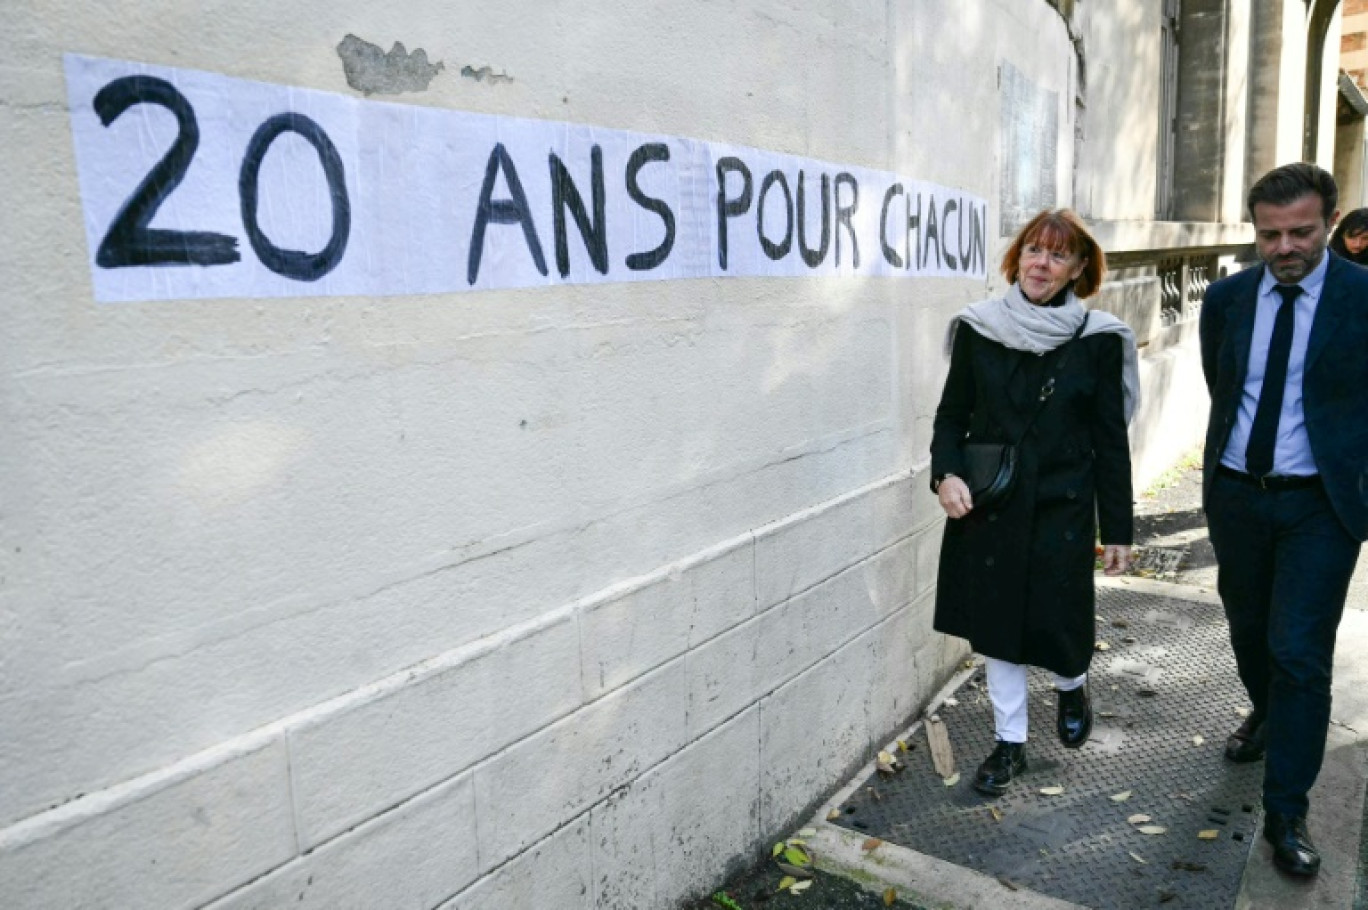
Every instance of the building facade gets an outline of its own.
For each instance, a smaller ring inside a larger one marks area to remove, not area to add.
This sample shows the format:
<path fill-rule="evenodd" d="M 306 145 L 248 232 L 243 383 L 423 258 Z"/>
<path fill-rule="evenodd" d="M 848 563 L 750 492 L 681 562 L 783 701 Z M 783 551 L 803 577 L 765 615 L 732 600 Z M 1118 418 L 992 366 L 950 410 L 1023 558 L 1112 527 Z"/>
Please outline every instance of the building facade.
<path fill-rule="evenodd" d="M 1205 417 L 1192 321 L 1205 284 L 1249 257 L 1242 192 L 1262 170 L 1303 156 L 1333 164 L 1340 7 L 1300 0 L 965 0 L 596 4 L 583 1 L 197 4 L 147 0 L 132 7 L 29 3 L 13 9 L 3 38 L 3 250 L 0 485 L 0 873 L 9 907 L 667 907 L 706 890 L 793 824 L 909 721 L 967 653 L 929 629 L 942 517 L 927 489 L 928 448 L 949 316 L 1004 285 L 994 268 L 1015 227 L 1041 207 L 1073 205 L 1094 225 L 1114 268 L 1101 305 L 1126 317 L 1142 342 L 1145 404 L 1133 431 L 1138 486 L 1198 442 Z"/>
<path fill-rule="evenodd" d="M 1347 0 L 1343 3 L 1339 60 L 1341 71 L 1338 82 L 1337 118 L 1334 174 L 1341 188 L 1342 210 L 1346 212 L 1365 205 L 1365 169 L 1368 165 L 1365 156 L 1365 118 L 1368 114 L 1368 98 L 1364 94 L 1368 87 L 1368 4 L 1360 0 Z"/>

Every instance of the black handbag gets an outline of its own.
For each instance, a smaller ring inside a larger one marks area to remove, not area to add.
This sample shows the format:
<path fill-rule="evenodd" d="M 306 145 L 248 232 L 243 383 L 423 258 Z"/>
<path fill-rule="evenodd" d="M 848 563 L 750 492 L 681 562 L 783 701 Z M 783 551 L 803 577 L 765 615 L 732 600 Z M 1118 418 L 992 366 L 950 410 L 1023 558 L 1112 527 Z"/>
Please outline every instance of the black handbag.
<path fill-rule="evenodd" d="M 1016 444 L 1006 443 L 968 443 L 963 446 L 964 465 L 966 473 L 965 481 L 969 488 L 975 509 L 991 509 L 1005 503 L 1014 489 L 1018 475 L 1018 449 Z"/>
<path fill-rule="evenodd" d="M 1087 325 L 1089 313 L 1073 336 L 1062 348 L 1053 373 L 1043 384 L 1031 416 L 1014 443 L 965 443 L 962 447 L 965 475 L 964 479 L 972 497 L 974 509 L 995 509 L 1006 503 L 1015 489 L 1019 475 L 1019 447 L 1048 399 L 1053 394 L 1056 376 L 1062 369 L 1067 357 L 1067 350 L 1082 334 Z"/>

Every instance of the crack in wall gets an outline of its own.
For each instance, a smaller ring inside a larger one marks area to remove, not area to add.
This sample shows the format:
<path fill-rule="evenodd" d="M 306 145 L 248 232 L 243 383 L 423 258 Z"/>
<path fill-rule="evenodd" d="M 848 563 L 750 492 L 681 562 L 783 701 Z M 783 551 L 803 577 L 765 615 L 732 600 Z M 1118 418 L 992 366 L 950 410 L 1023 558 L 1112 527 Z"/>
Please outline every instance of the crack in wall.
<path fill-rule="evenodd" d="M 462 67 L 460 73 L 463 77 L 470 78 L 478 82 L 488 81 L 491 85 L 503 82 L 513 82 L 514 78 L 504 73 L 495 73 L 490 65 L 477 68 L 467 65 Z"/>

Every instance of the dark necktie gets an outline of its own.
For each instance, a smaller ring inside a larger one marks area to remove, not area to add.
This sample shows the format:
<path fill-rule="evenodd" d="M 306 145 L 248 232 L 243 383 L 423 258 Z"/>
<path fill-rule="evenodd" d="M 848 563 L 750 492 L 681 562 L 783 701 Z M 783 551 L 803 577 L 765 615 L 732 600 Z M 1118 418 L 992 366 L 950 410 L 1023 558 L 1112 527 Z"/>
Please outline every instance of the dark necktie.
<path fill-rule="evenodd" d="M 1273 469 L 1278 425 L 1283 399 L 1294 328 L 1295 302 L 1302 292 L 1300 285 L 1278 285 L 1273 288 L 1283 299 L 1275 319 L 1259 400 L 1246 451 L 1246 467 L 1248 472 L 1257 477 L 1267 476 Z"/>

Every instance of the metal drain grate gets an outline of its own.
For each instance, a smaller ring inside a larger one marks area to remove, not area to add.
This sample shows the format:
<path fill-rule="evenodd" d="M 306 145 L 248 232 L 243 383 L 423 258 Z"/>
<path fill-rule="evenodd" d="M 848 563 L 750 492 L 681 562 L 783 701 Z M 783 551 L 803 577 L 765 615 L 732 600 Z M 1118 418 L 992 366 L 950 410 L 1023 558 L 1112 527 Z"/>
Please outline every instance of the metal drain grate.
<path fill-rule="evenodd" d="M 1189 550 L 1187 546 L 1161 546 L 1149 545 L 1138 549 L 1132 567 L 1133 572 L 1162 579 L 1169 579 L 1176 576 L 1187 558 Z"/>
<path fill-rule="evenodd" d="M 1004 797 L 992 801 L 972 791 L 969 780 L 994 745 L 991 708 L 980 671 L 955 693 L 958 704 L 939 710 L 954 748 L 960 782 L 949 788 L 934 773 L 924 736 L 904 758 L 906 769 L 892 778 L 875 773 L 844 803 L 838 824 L 1086 907 L 1126 910 L 1139 907 L 1232 908 L 1258 823 L 1263 764 L 1232 765 L 1221 756 L 1226 736 L 1241 721 L 1237 709 L 1244 705 L 1220 607 L 1108 588 L 1098 589 L 1098 638 L 1112 645 L 1093 660 L 1089 683 L 1096 719 L 1093 736 L 1082 750 L 1065 750 L 1054 737 L 1055 697 L 1046 672 L 1031 671 L 1029 769 Z M 1126 820 L 1134 814 L 1146 814 L 1167 832 L 1148 836 Z M 1061 795 L 1043 795 L 1041 788 L 1063 786 Z M 1199 839 L 1198 831 L 1217 831 L 1215 840 Z M 1110 798 L 1126 790 L 1132 795 L 1120 803 Z"/>

